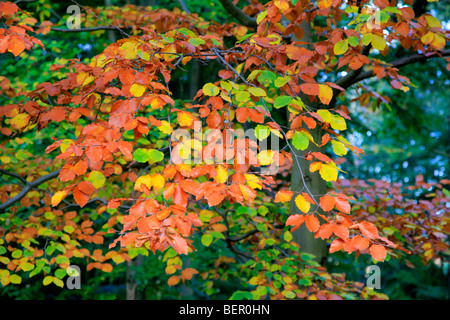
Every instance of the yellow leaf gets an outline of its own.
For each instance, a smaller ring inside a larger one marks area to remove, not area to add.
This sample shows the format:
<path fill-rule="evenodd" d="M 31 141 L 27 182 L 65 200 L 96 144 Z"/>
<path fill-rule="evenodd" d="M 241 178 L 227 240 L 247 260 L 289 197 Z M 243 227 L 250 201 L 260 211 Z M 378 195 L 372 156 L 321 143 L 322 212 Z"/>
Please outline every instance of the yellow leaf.
<path fill-rule="evenodd" d="M 152 185 L 155 191 L 158 191 L 163 188 L 165 184 L 165 180 L 163 176 L 161 174 L 157 174 L 152 177 Z"/>
<path fill-rule="evenodd" d="M 135 59 L 138 57 L 137 50 L 136 50 L 139 43 L 134 41 L 128 41 L 126 42 L 120 46 L 119 51 L 123 54 L 125 59 L 131 59 L 129 60 Z"/>
<path fill-rule="evenodd" d="M 321 169 L 322 167 L 322 163 L 320 162 L 313 162 L 310 166 L 310 172 L 314 172 Z"/>
<path fill-rule="evenodd" d="M 319 98 L 322 103 L 328 105 L 330 102 L 333 96 L 333 93 L 332 88 L 327 85 L 321 84 L 319 84 Z"/>
<path fill-rule="evenodd" d="M 91 182 L 96 189 L 103 187 L 106 181 L 106 179 L 104 175 L 101 171 L 92 171 L 89 175 L 89 176 L 86 180 Z"/>
<path fill-rule="evenodd" d="M 30 120 L 30 115 L 26 113 L 20 113 L 10 120 L 10 124 L 14 129 L 18 130 L 23 128 L 27 126 Z"/>
<path fill-rule="evenodd" d="M 162 123 L 161 124 L 158 128 L 160 131 L 168 135 L 172 133 L 173 130 L 169 122 L 164 120 L 160 122 Z"/>
<path fill-rule="evenodd" d="M 245 177 L 247 181 L 248 186 L 252 188 L 253 189 L 262 189 L 262 187 L 258 182 L 260 181 L 258 177 L 256 175 L 252 174 L 244 174 Z"/>
<path fill-rule="evenodd" d="M 149 190 L 153 187 L 155 191 L 157 191 L 163 188 L 165 184 L 165 180 L 163 176 L 159 174 L 156 174 L 152 175 L 145 175 L 140 177 L 136 180 L 134 189 L 143 192 L 142 185 L 145 185 Z"/>
<path fill-rule="evenodd" d="M 146 87 L 146 86 L 139 84 L 136 83 L 132 84 L 130 88 L 130 92 L 136 97 L 141 97 L 145 91 Z"/>
<path fill-rule="evenodd" d="M 266 92 L 263 89 L 254 87 L 251 87 L 247 89 L 252 95 L 257 97 L 266 96 Z"/>
<path fill-rule="evenodd" d="M 371 43 L 373 47 L 374 48 L 381 51 L 385 49 L 386 45 L 386 41 L 383 36 L 381 36 L 373 34 Z"/>
<path fill-rule="evenodd" d="M 219 183 L 224 183 L 227 181 L 228 177 L 228 172 L 226 168 L 222 165 L 220 165 L 216 167 L 217 174 L 214 178 L 215 181 Z"/>
<path fill-rule="evenodd" d="M 188 112 L 182 111 L 177 113 L 177 118 L 180 125 L 181 126 L 186 127 L 190 127 L 192 124 L 194 120 L 194 116 L 190 113 Z"/>
<path fill-rule="evenodd" d="M 67 191 L 58 191 L 52 196 L 51 201 L 52 206 L 54 206 L 58 205 L 67 194 Z"/>
<path fill-rule="evenodd" d="M 322 118 L 324 122 L 326 122 L 330 123 L 332 118 L 332 114 L 327 110 L 323 109 L 321 109 L 317 111 L 317 114 Z"/>
<path fill-rule="evenodd" d="M 301 195 L 297 195 L 296 199 L 295 197 L 295 202 L 298 208 L 304 213 L 308 213 L 308 212 L 310 208 L 310 203 Z"/>
<path fill-rule="evenodd" d="M 322 178 L 326 181 L 336 181 L 337 179 L 338 174 L 338 170 L 335 163 L 334 162 L 330 162 L 326 164 L 322 164 L 321 168 L 320 168 L 319 172 Z"/>
<path fill-rule="evenodd" d="M 269 165 L 274 161 L 273 156 L 274 158 L 274 154 L 272 150 L 264 150 L 260 152 L 257 157 L 261 165 L 266 166 L 264 165 Z"/>
<path fill-rule="evenodd" d="M 142 186 L 143 183 L 149 190 L 151 188 L 152 184 L 152 180 L 151 175 L 143 175 L 145 176 L 141 176 L 136 180 L 134 189 L 142 192 L 143 191 Z"/>
<path fill-rule="evenodd" d="M 332 117 L 330 121 L 330 124 L 333 129 L 342 131 L 347 129 L 346 123 L 344 118 L 338 115 L 332 115 Z"/>

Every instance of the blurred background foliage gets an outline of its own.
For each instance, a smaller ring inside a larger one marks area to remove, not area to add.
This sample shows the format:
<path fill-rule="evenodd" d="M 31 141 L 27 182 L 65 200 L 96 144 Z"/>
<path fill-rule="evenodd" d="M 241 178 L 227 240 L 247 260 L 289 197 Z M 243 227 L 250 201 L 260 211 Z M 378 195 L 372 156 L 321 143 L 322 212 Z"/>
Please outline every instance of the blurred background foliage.
<path fill-rule="evenodd" d="M 388 82 L 369 80 L 362 84 L 379 92 L 384 98 L 368 97 L 356 100 L 358 87 L 353 88 L 341 103 L 350 110 L 352 117 L 349 127 L 347 139 L 365 150 L 365 155 L 360 159 L 349 155 L 342 159 L 342 169 L 349 173 L 345 178 L 367 179 L 372 178 L 395 182 L 411 183 L 418 174 L 423 174 L 426 181 L 437 181 L 444 178 L 450 179 L 450 72 L 446 69 L 445 60 L 435 59 L 425 64 L 413 64 L 403 68 L 401 73 L 411 80 L 415 88 L 406 93 L 392 89 Z M 0 297 L 4 299 L 125 299 L 126 274 L 133 272 L 137 283 L 137 299 L 227 299 L 237 290 L 243 289 L 243 284 L 233 274 L 239 274 L 238 265 L 231 263 L 227 264 L 228 281 L 198 276 L 184 286 L 168 287 L 167 282 L 169 276 L 165 272 L 164 252 L 153 255 L 144 248 L 135 251 L 137 264 L 118 264 L 109 274 L 94 269 L 86 273 L 86 261 L 80 260 L 71 262 L 81 267 L 82 290 L 69 290 L 51 286 L 43 286 L 41 281 L 28 281 L 19 286 L 0 287 Z M 77 58 L 86 61 L 101 52 L 110 41 L 107 32 L 102 31 L 93 33 L 64 33 L 52 32 L 40 38 L 47 48 L 27 51 L 15 59 L 11 54 L 0 54 L 0 74 L 9 78 L 15 87 L 31 90 L 39 83 L 55 80 L 63 74 L 52 73 L 49 68 L 65 59 Z M 409 256 L 404 259 L 386 261 L 378 264 L 381 269 L 381 289 L 377 291 L 388 295 L 390 299 L 449 299 L 448 260 L 437 265 L 432 262 L 425 266 L 418 257 Z M 328 257 L 327 268 L 330 272 L 345 273 L 348 280 L 366 282 L 365 268 L 373 263 L 370 257 L 338 252 Z M 221 257 L 229 257 L 230 261 L 235 257 L 223 242 L 211 247 L 197 246 L 195 257 L 185 257 L 184 264 L 189 264 L 201 273 L 218 267 L 213 264 Z M 69 1 L 57 1 L 39 0 L 18 3 L 21 8 L 30 12 L 41 21 L 48 20 L 57 23 L 64 20 Z M 185 88 L 192 81 L 191 74 L 195 71 L 200 83 L 216 74 L 214 64 L 181 70 L 174 75 L 173 86 L 179 97 L 188 98 L 191 92 Z M 190 11 L 198 14 L 206 20 L 213 20 L 220 23 L 233 21 L 223 8 L 218 0 L 193 0 L 186 3 Z M 171 9 L 180 8 L 178 1 L 166 0 L 139 0 L 133 1 L 111 0 L 80 1 L 81 5 L 94 7 L 107 5 L 120 6 L 127 4 L 143 5 Z M 49 144 L 51 135 L 59 138 L 64 132 L 60 128 L 49 126 L 45 135 L 32 137 L 41 141 L 25 147 L 33 154 L 42 154 L 45 146 Z M 428 3 L 415 0 L 416 7 L 426 4 L 434 9 L 433 13 L 450 28 L 448 1 Z M 0 96 L 0 103 L 8 103 L 5 98 Z M 395 60 L 394 55 L 382 59 Z M 243 6 L 247 1 L 240 1 L 238 5 Z"/>

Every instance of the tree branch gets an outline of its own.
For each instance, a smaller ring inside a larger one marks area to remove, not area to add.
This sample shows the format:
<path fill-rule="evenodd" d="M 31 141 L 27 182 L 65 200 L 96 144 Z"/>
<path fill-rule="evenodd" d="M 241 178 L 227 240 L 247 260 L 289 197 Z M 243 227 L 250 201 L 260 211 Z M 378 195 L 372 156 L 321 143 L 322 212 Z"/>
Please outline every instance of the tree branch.
<path fill-rule="evenodd" d="M 26 184 L 28 183 L 25 178 L 16 173 L 11 172 L 1 169 L 0 168 L 0 173 L 14 177 L 18 179 L 23 183 Z"/>
<path fill-rule="evenodd" d="M 185 2 L 183 1 L 185 0 L 178 0 L 179 3 L 183 11 L 187 12 L 185 13 L 190 13 L 190 11 L 187 6 Z"/>
<path fill-rule="evenodd" d="M 25 186 L 21 191 L 21 192 L 14 197 L 9 199 L 4 203 L 0 205 L 0 212 L 1 212 L 10 206 L 19 201 L 24 197 L 26 196 L 26 194 L 34 188 L 45 182 L 58 176 L 61 169 L 58 169 L 58 170 L 41 177 L 31 182 L 27 182 Z"/>
<path fill-rule="evenodd" d="M 82 28 L 74 29 L 64 29 L 55 27 L 51 27 L 51 30 L 60 32 L 69 33 L 88 32 L 102 30 L 117 30 L 117 27 L 101 26 L 97 26 L 99 27 Z"/>
<path fill-rule="evenodd" d="M 231 0 L 219 0 L 227 12 L 238 20 L 244 26 L 256 28 L 257 24 L 256 19 L 249 16 L 239 8 L 236 5 L 235 6 Z"/>
<path fill-rule="evenodd" d="M 414 63 L 419 62 L 424 62 L 432 58 L 450 56 L 450 49 L 439 52 L 435 52 L 427 54 L 416 54 L 404 57 L 394 61 L 386 65 L 391 67 L 398 68 Z M 345 89 L 346 89 L 356 83 L 374 76 L 373 71 L 360 72 L 350 72 L 344 77 L 338 80 L 336 83 L 338 85 Z"/>
<path fill-rule="evenodd" d="M 419 62 L 424 62 L 432 58 L 443 57 L 450 56 L 450 48 L 441 52 L 434 52 L 430 54 L 416 54 L 401 58 L 390 63 L 389 66 L 393 67 L 398 68 L 414 63 Z M 348 87 L 358 82 L 366 79 L 371 77 L 375 75 L 372 70 L 367 72 L 361 73 L 351 81 Z"/>

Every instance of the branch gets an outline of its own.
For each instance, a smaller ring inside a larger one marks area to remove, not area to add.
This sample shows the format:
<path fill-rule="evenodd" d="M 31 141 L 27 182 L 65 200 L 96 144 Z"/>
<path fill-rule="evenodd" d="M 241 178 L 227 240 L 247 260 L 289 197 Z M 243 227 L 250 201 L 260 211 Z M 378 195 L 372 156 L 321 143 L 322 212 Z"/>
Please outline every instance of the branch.
<path fill-rule="evenodd" d="M 18 179 L 23 183 L 26 184 L 28 183 L 25 178 L 16 173 L 11 172 L 1 169 L 0 168 L 0 173 L 14 177 Z"/>
<path fill-rule="evenodd" d="M 347 75 L 337 81 L 336 84 L 344 88 L 344 89 L 351 85 L 352 81 L 356 78 L 361 74 L 363 68 L 361 67 L 360 69 L 354 70 L 349 71 Z M 364 46 L 360 53 L 363 55 L 368 56 L 369 53 L 372 46 L 369 44 L 368 46 Z M 334 97 L 335 96 L 335 92 L 333 92 Z"/>
<path fill-rule="evenodd" d="M 185 0 L 178 0 L 179 3 L 183 11 L 187 12 L 185 13 L 190 13 L 190 11 L 184 1 Z"/>
<path fill-rule="evenodd" d="M 31 182 L 27 182 L 25 186 L 21 191 L 21 192 L 14 197 L 9 199 L 4 203 L 0 205 L 0 212 L 4 210 L 15 203 L 15 202 L 20 201 L 24 196 L 25 198 L 26 194 L 34 188 L 45 182 L 58 176 L 61 169 L 58 169 L 58 170 L 41 177 Z"/>
<path fill-rule="evenodd" d="M 395 68 L 399 68 L 413 63 L 420 62 L 424 62 L 431 58 L 442 57 L 450 56 L 450 48 L 441 52 L 434 52 L 430 54 L 416 54 L 401 58 L 392 62 L 388 65 Z M 375 75 L 372 71 L 368 71 L 358 75 L 347 87 L 352 85 L 358 82 L 366 79 L 371 77 Z"/>
<path fill-rule="evenodd" d="M 232 242 L 237 242 L 246 238 L 260 231 L 256 229 L 254 229 L 245 234 L 235 238 L 228 238 L 227 236 L 226 240 Z"/>
<path fill-rule="evenodd" d="M 72 29 L 64 29 L 55 27 L 51 27 L 51 30 L 60 32 L 69 33 L 88 32 L 102 30 L 117 30 L 117 27 L 99 26 L 97 27 L 84 28 Z"/>
<path fill-rule="evenodd" d="M 444 50 L 440 52 L 436 52 L 425 54 L 416 54 L 404 57 L 394 61 L 386 65 L 391 67 L 398 68 L 414 63 L 419 62 L 424 62 L 432 58 L 450 56 L 450 49 Z M 350 72 L 344 77 L 339 80 L 335 83 L 345 89 L 356 83 L 374 76 L 373 71 L 367 71 L 362 73 L 362 72 L 355 73 Z"/>
<path fill-rule="evenodd" d="M 245 26 L 250 27 L 256 28 L 257 24 L 256 19 L 249 16 L 239 8 L 235 5 L 233 3 L 231 0 L 219 0 L 222 5 L 229 14 L 236 18 L 239 22 Z"/>

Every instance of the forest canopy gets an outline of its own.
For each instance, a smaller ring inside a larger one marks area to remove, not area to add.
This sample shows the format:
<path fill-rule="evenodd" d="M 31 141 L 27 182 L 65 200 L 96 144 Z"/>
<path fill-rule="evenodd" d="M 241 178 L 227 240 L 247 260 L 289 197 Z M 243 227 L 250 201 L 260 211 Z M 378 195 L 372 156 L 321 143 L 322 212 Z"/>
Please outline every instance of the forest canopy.
<path fill-rule="evenodd" d="M 331 300 L 338 299 L 448 299 L 450 290 L 449 260 L 450 198 L 450 50 L 448 46 L 450 23 L 448 2 L 425 0 L 304 0 L 86 1 L 0 1 L 0 295 L 9 299 L 289 299 Z M 369 284 L 367 270 L 380 271 L 376 286 Z M 79 287 L 69 287 L 74 277 Z"/>

